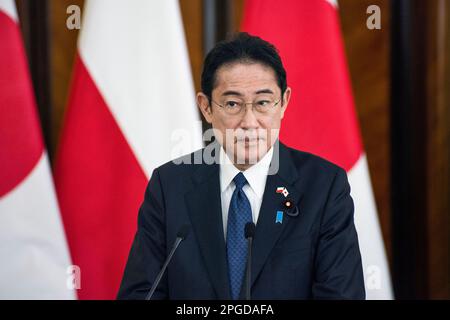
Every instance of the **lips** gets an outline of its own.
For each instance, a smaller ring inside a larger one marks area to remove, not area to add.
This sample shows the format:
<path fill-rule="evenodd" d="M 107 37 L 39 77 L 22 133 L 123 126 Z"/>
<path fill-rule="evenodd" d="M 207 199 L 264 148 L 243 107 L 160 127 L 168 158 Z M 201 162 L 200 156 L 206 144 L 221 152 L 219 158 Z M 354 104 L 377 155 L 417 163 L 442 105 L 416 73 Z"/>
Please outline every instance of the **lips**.
<path fill-rule="evenodd" d="M 260 138 L 243 138 L 241 139 L 237 139 L 236 143 L 241 145 L 245 147 L 254 147 L 259 146 L 264 139 Z"/>
<path fill-rule="evenodd" d="M 247 137 L 243 138 L 236 138 L 236 142 L 255 142 L 263 139 L 261 138 L 252 138 Z"/>
<path fill-rule="evenodd" d="M 254 130 L 250 131 L 236 130 L 233 135 L 234 135 L 234 139 L 235 143 L 244 144 L 242 143 L 249 144 L 254 144 L 259 143 L 266 140 L 266 130 Z"/>

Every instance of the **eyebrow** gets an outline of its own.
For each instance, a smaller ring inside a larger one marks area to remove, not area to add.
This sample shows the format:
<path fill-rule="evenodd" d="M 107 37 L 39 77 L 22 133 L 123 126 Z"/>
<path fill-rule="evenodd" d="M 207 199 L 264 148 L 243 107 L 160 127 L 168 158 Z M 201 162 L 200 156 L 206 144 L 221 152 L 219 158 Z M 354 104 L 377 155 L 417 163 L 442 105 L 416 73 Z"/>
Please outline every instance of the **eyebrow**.
<path fill-rule="evenodd" d="M 235 91 L 227 90 L 229 91 L 224 91 L 226 92 L 222 93 L 222 96 L 236 95 L 237 96 L 243 96 L 243 94 L 239 92 Z"/>
<path fill-rule="evenodd" d="M 237 91 L 229 90 L 222 93 L 222 96 L 228 96 L 232 95 L 239 96 L 243 96 L 243 94 Z M 269 94 L 273 94 L 275 93 L 271 90 L 269 89 L 263 89 L 256 91 L 255 94 L 260 94 L 264 93 Z"/>
<path fill-rule="evenodd" d="M 274 94 L 274 92 L 272 90 L 268 89 L 261 89 L 263 90 L 259 90 L 255 93 L 258 94 L 265 93 L 270 94 Z"/>

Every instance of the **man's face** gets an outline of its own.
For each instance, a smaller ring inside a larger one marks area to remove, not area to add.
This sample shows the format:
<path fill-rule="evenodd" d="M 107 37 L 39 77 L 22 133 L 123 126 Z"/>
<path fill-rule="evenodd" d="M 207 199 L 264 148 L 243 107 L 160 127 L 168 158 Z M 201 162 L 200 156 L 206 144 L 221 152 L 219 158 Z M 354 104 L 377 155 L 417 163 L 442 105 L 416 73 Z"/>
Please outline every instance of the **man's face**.
<path fill-rule="evenodd" d="M 275 73 L 270 67 L 257 63 L 242 63 L 238 62 L 222 66 L 216 71 L 216 81 L 212 93 L 212 101 L 208 101 L 207 97 L 202 93 L 197 94 L 197 102 L 207 122 L 212 124 L 214 132 L 216 138 L 239 169 L 246 169 L 261 159 L 273 145 L 278 137 L 281 121 L 289 101 L 291 89 L 287 88 L 283 97 L 281 95 L 281 90 L 278 86 Z M 229 110 L 239 104 L 244 106 L 238 114 Z M 251 105 L 270 105 L 262 113 L 260 109 L 256 109 Z"/>

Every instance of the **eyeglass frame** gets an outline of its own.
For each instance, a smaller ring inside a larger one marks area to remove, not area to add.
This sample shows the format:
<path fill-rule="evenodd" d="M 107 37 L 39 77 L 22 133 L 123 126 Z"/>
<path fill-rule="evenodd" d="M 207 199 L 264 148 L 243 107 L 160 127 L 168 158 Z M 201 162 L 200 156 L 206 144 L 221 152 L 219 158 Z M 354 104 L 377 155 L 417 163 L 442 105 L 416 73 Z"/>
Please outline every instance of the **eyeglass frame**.
<path fill-rule="evenodd" d="M 224 106 L 218 103 L 211 98 L 210 101 L 212 102 L 223 109 L 227 114 L 232 115 L 237 115 L 241 114 L 244 109 L 247 109 L 243 107 L 237 112 L 238 113 L 233 114 L 226 111 L 227 108 Z M 243 106 L 250 104 L 252 105 L 252 110 L 255 111 L 255 106 L 256 102 L 243 102 Z M 270 110 L 274 109 L 282 100 L 282 98 L 281 97 L 278 101 L 274 102 L 273 106 L 270 107 Z M 265 114 L 258 111 L 256 112 L 259 114 Z"/>

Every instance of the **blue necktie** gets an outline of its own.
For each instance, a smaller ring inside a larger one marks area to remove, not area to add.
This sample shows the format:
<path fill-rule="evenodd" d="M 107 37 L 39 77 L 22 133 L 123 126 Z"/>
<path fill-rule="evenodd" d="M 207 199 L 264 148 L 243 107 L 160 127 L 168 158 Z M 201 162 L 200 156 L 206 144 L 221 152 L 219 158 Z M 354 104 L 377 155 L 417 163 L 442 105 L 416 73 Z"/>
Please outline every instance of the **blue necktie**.
<path fill-rule="evenodd" d="M 248 183 L 242 172 L 239 172 L 233 180 L 236 187 L 231 198 L 228 216 L 227 231 L 227 252 L 229 277 L 232 299 L 238 299 L 240 293 L 246 266 L 247 248 L 246 240 L 244 234 L 244 230 L 246 223 L 251 222 L 252 218 L 251 205 L 242 188 Z"/>

